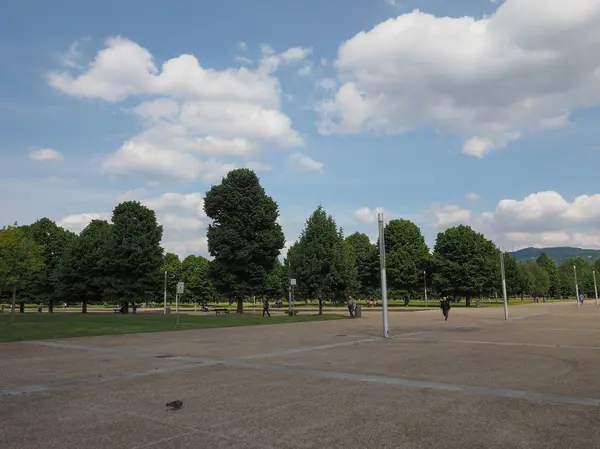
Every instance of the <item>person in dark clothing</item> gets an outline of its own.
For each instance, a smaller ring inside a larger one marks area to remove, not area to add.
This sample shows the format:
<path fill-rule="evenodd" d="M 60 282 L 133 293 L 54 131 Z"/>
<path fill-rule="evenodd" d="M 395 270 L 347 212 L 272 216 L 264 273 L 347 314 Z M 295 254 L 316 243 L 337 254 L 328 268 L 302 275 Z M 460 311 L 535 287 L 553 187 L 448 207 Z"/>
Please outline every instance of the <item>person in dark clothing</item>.
<path fill-rule="evenodd" d="M 271 316 L 269 310 L 269 302 L 267 298 L 266 297 L 263 301 L 263 310 L 262 317 L 265 317 L 265 311 L 270 319 Z"/>
<path fill-rule="evenodd" d="M 451 307 L 450 303 L 450 299 L 447 297 L 443 297 L 440 301 L 440 308 L 441 308 L 446 321 L 448 320 L 449 312 L 449 311 Z"/>

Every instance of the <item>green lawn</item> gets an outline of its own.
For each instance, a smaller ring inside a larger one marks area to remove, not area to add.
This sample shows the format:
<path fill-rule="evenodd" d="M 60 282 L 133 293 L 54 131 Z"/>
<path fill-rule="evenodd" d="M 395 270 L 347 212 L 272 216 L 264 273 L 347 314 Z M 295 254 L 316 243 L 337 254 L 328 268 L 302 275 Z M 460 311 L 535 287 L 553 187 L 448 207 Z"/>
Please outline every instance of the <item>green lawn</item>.
<path fill-rule="evenodd" d="M 176 315 L 140 315 L 102 314 L 97 313 L 83 314 L 70 313 L 40 314 L 31 313 L 21 314 L 17 313 L 13 323 L 9 324 L 10 314 L 6 313 L 0 316 L 0 341 L 12 341 L 102 335 L 181 330 L 256 325 L 298 322 L 336 320 L 343 317 L 335 315 L 326 315 L 274 316 L 270 319 L 249 315 L 239 316 L 234 314 L 217 316 L 200 316 L 181 314 L 179 318 L 179 328 L 176 327 Z"/>

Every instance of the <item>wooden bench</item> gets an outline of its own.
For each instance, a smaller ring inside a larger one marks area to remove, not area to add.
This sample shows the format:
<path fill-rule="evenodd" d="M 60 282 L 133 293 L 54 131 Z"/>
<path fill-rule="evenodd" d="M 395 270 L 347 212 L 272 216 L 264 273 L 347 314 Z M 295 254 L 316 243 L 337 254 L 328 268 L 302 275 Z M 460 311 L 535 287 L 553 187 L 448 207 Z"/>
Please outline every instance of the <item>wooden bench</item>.
<path fill-rule="evenodd" d="M 216 314 L 216 315 L 220 315 L 221 312 L 224 312 L 225 314 L 229 314 L 229 310 L 226 308 L 215 308 L 214 310 Z"/>

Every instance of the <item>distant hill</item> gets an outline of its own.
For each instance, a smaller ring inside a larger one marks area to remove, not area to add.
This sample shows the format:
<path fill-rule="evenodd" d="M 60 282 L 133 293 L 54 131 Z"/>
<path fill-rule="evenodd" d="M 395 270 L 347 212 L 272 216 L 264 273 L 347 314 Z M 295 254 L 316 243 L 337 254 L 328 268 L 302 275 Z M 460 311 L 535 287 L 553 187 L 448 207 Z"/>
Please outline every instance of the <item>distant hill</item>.
<path fill-rule="evenodd" d="M 543 251 L 558 264 L 562 263 L 567 259 L 573 257 L 581 257 L 591 262 L 595 261 L 596 259 L 600 258 L 600 250 L 575 248 L 573 247 L 559 247 L 537 248 L 530 247 L 509 253 L 513 255 L 518 261 L 535 260 Z"/>

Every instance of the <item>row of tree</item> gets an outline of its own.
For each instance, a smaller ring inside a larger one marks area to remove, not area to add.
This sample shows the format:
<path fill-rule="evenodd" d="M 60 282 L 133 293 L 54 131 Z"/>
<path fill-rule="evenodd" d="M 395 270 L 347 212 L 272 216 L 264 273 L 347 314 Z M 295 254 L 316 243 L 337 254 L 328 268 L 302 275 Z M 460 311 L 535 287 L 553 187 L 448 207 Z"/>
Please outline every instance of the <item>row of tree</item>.
<path fill-rule="evenodd" d="M 84 312 L 88 303 L 122 303 L 155 301 L 162 297 L 164 277 L 172 294 L 178 281 L 186 283 L 185 299 L 195 302 L 218 299 L 237 300 L 240 312 L 245 299 L 263 295 L 276 300 L 287 295 L 291 279 L 296 279 L 295 297 L 301 300 L 327 300 L 344 303 L 349 295 L 366 298 L 379 295 L 379 247 L 364 234 L 356 233 L 346 237 L 333 218 L 320 205 L 307 220 L 301 234 L 282 264 L 278 258 L 285 242 L 283 231 L 278 223 L 279 211 L 276 202 L 266 194 L 254 172 L 246 168 L 229 172 L 219 185 L 214 186 L 206 193 L 204 209 L 211 222 L 207 235 L 211 261 L 201 256 L 191 255 L 181 261 L 177 255 L 164 252 L 160 245 L 162 230 L 153 211 L 137 202 L 123 202 L 114 209 L 111 222 L 94 220 L 78 235 L 64 230 L 46 217 L 28 226 L 9 226 L 0 230 L 0 294 L 36 303 L 81 302 Z M 419 227 L 407 220 L 397 219 L 385 225 L 385 249 L 388 287 L 392 298 L 422 297 L 425 286 L 432 295 L 464 297 L 469 305 L 471 298 L 497 295 L 500 291 L 500 252 L 494 243 L 467 226 L 456 226 L 438 234 L 433 251 L 429 250 Z M 508 293 L 512 296 L 539 296 L 566 297 L 575 294 L 574 265 L 579 275 L 579 287 L 588 296 L 594 294 L 593 272 L 599 268 L 598 261 L 590 265 L 585 259 L 571 259 L 558 266 L 543 253 L 536 261 L 518 262 L 506 252 L 504 258 Z"/>

